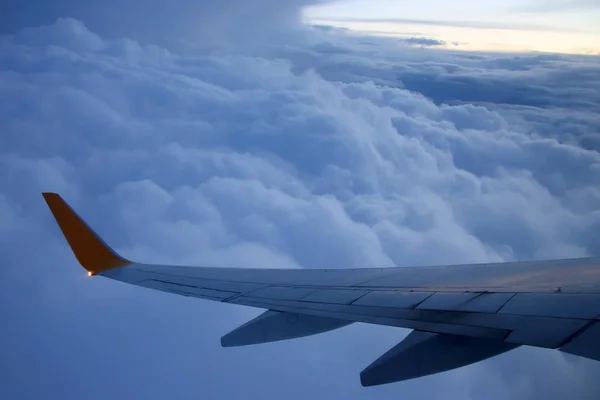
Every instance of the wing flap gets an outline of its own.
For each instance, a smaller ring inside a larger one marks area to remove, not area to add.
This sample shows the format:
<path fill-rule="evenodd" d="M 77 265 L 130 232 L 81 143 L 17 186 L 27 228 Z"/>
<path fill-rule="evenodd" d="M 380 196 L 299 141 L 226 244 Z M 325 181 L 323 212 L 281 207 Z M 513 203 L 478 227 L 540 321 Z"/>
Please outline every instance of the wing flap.
<path fill-rule="evenodd" d="M 454 292 L 436 292 L 416 307 L 417 309 L 428 310 L 459 311 L 489 313 L 495 313 L 507 303 L 514 295 L 513 293 L 485 293 L 464 292 L 460 293 Z"/>
<path fill-rule="evenodd" d="M 370 292 L 366 290 L 342 289 L 320 289 L 299 300 L 305 302 L 333 304 L 351 304 L 363 296 Z"/>
<path fill-rule="evenodd" d="M 313 293 L 317 290 L 313 287 L 268 286 L 250 293 L 251 296 L 257 298 L 271 299 L 288 300 L 299 300 Z"/>
<path fill-rule="evenodd" d="M 378 291 L 372 291 L 354 302 L 355 305 L 372 306 L 389 307 L 393 308 L 412 309 L 434 294 L 432 292 L 396 291 L 376 290 Z"/>
<path fill-rule="evenodd" d="M 564 318 L 594 319 L 600 315 L 600 294 L 586 294 L 564 293 L 558 292 L 556 293 L 518 293 L 505 304 L 499 312 L 503 314 L 541 316 Z"/>

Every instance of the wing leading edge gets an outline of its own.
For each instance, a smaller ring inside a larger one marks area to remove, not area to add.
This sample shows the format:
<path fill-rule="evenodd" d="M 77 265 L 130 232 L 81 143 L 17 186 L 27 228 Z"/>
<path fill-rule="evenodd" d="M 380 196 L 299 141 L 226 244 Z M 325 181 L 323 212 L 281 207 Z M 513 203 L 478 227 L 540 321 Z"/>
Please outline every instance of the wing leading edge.
<path fill-rule="evenodd" d="M 296 338 L 333 330 L 355 322 L 361 322 L 415 329 L 412 334 L 361 373 L 362 384 L 368 386 L 405 380 L 463 366 L 503 353 L 521 345 L 551 348 L 600 361 L 600 258 L 410 268 L 293 270 L 170 266 L 135 263 L 117 255 L 56 193 L 42 193 L 78 262 L 92 275 L 98 275 L 135 285 L 185 296 L 267 309 L 266 313 L 234 330 L 222 338 L 222 346 L 236 346 Z"/>

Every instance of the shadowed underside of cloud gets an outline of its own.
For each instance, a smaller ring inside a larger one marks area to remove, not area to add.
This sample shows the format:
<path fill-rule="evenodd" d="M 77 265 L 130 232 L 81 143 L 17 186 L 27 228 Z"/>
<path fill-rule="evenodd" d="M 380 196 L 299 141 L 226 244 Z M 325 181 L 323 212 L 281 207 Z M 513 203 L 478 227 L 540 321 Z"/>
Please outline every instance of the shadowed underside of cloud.
<path fill-rule="evenodd" d="M 0 368 L 0 398 L 29 398 L 49 393 L 62 398 L 144 397 L 148 398 L 247 397 L 304 399 L 310 397 L 447 399 L 597 398 L 600 369 L 596 363 L 549 351 L 522 349 L 490 361 L 437 376 L 368 390 L 359 388 L 358 371 L 402 338 L 403 330 L 358 325 L 312 338 L 239 349 L 220 349 L 218 336 L 257 314 L 253 310 L 181 298 L 98 279 L 84 279 L 39 196 L 41 191 L 59 191 L 117 250 L 129 258 L 153 262 L 295 268 L 348 267 L 437 264 L 600 255 L 600 154 L 573 141 L 559 140 L 558 133 L 544 132 L 546 108 L 521 102 L 485 105 L 443 103 L 400 87 L 401 71 L 415 70 L 417 64 L 443 81 L 458 73 L 475 76 L 472 85 L 485 85 L 494 80 L 523 82 L 541 68 L 550 76 L 583 70 L 573 59 L 510 61 L 483 55 L 471 60 L 443 52 L 430 54 L 404 47 L 406 53 L 394 60 L 384 41 L 362 46 L 329 33 L 311 33 L 310 46 L 293 44 L 260 57 L 185 55 L 126 39 L 108 39 L 89 30 L 78 20 L 62 19 L 51 25 L 26 29 L 0 39 L 0 123 L 3 129 L 0 162 L 0 298 L 0 318 L 7 323 L 0 332 L 5 351 Z M 598 127 L 586 104 L 594 99 L 582 84 L 571 119 L 584 136 L 597 137 Z M 567 124 L 567 99 L 560 104 L 556 124 Z"/>

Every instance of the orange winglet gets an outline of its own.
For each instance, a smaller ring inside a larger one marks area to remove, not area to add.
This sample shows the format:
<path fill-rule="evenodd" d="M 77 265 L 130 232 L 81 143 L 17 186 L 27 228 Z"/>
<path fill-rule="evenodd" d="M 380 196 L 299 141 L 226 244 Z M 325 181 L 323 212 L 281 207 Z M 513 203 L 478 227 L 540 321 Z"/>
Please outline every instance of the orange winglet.
<path fill-rule="evenodd" d="M 131 264 L 132 262 L 121 257 L 114 251 L 88 226 L 58 194 L 54 193 L 42 193 L 43 196 L 74 254 L 81 266 L 87 270 L 90 276 L 115 268 L 122 267 Z"/>

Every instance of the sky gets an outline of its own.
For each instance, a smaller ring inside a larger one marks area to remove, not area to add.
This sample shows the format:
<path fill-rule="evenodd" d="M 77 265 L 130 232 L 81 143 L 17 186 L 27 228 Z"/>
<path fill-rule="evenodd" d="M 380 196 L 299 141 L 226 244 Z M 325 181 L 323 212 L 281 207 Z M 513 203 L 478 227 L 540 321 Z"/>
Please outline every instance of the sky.
<path fill-rule="evenodd" d="M 527 52 L 534 51 L 585 54 L 600 54 L 600 1 L 596 0 L 508 0 L 502 1 L 482 0 L 475 3 L 470 0 L 459 0 L 451 2 L 440 0 L 404 1 L 391 0 L 344 0 L 312 6 L 305 10 L 305 21 L 348 28 L 361 33 L 398 37 L 422 36 L 445 41 L 440 47 L 467 50 Z"/>
<path fill-rule="evenodd" d="M 42 191 L 59 192 L 111 246 L 127 258 L 142 262 L 271 268 L 355 268 L 600 256 L 600 62 L 599 56 L 466 50 L 438 45 L 453 39 L 420 34 L 394 38 L 360 34 L 322 23 L 315 26 L 303 24 L 310 1 L 181 0 L 176 6 L 165 0 L 119 2 L 55 1 L 4 2 L 0 18 L 0 321 L 0 398 L 23 399 L 53 397 L 65 399 L 147 398 L 384 399 L 597 399 L 600 392 L 600 364 L 556 351 L 524 347 L 474 365 L 417 380 L 371 388 L 360 387 L 359 372 L 409 333 L 404 329 L 358 324 L 308 338 L 241 348 L 221 348 L 219 337 L 259 314 L 260 310 L 181 297 L 86 275 L 69 250 L 41 196 Z M 477 14 L 464 14 L 464 21 L 481 21 Z"/>

